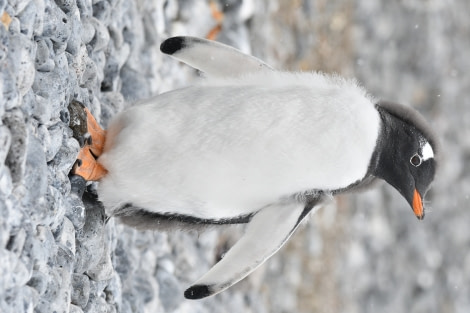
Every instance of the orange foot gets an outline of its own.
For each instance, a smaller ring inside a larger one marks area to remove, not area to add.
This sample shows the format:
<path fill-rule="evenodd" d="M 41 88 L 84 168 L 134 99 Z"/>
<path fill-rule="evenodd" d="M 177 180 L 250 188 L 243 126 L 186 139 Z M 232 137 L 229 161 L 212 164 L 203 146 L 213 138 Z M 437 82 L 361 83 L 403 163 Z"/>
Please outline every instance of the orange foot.
<path fill-rule="evenodd" d="M 85 146 L 80 151 L 77 157 L 77 160 L 72 169 L 71 173 L 82 177 L 88 181 L 97 181 L 107 174 L 107 170 L 97 161 L 98 157 L 102 154 L 106 136 L 106 131 L 101 128 L 93 116 L 87 108 L 83 107 L 86 115 L 86 131 L 88 136 L 85 141 Z"/>

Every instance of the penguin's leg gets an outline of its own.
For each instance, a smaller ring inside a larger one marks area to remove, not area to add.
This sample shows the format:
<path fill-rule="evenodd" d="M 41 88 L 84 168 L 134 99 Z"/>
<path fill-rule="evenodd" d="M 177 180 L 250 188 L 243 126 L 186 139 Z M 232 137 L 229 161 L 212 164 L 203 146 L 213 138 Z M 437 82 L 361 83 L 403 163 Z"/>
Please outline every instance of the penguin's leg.
<path fill-rule="evenodd" d="M 79 153 L 76 161 L 72 169 L 71 173 L 82 177 L 88 181 L 96 181 L 102 178 L 108 171 L 97 161 L 98 157 L 102 154 L 106 136 L 106 131 L 101 128 L 91 113 L 86 107 L 82 106 L 82 108 L 86 116 L 86 121 L 82 121 L 86 126 L 86 138 L 84 144 Z"/>
<path fill-rule="evenodd" d="M 260 210 L 252 219 L 249 223 L 245 233 L 241 239 L 230 249 L 220 261 L 216 264 L 201 278 L 185 291 L 184 296 L 189 299 L 199 299 L 216 294 L 228 288 L 248 275 L 252 272 L 282 247 L 308 213 L 319 203 L 320 196 L 313 201 L 309 201 L 307 205 L 294 200 L 287 202 L 278 203 L 267 206 Z"/>

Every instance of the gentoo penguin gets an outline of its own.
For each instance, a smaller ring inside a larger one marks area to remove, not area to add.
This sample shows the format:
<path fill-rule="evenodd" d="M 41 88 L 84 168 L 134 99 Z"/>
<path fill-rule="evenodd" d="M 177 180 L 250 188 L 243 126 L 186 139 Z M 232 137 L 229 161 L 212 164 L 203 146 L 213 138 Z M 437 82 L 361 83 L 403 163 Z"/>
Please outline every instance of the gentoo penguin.
<path fill-rule="evenodd" d="M 277 251 L 285 243 L 308 213 L 332 197 L 369 184 L 378 178 L 393 186 L 407 200 L 418 220 L 424 217 L 423 199 L 435 175 L 437 150 L 435 137 L 421 116 L 411 108 L 387 102 L 378 102 L 353 80 L 316 72 L 288 72 L 275 70 L 261 61 L 223 44 L 193 37 L 172 37 L 162 43 L 161 51 L 204 72 L 207 77 L 196 85 L 168 92 L 141 102 L 114 117 L 106 131 L 102 130 L 86 108 L 84 112 L 91 140 L 86 140 L 72 172 L 88 180 L 98 180 L 98 195 L 108 215 L 118 217 L 125 223 L 142 228 L 149 228 L 248 223 L 244 236 L 201 278 L 184 292 L 186 298 L 197 299 L 213 295 L 224 290 L 247 276 Z"/>

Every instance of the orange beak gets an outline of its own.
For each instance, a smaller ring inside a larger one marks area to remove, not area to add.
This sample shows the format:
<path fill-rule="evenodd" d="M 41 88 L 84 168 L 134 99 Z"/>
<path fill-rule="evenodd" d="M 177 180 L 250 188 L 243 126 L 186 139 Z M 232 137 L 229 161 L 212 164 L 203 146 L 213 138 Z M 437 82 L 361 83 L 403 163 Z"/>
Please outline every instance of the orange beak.
<path fill-rule="evenodd" d="M 421 196 L 417 190 L 415 189 L 414 191 L 412 205 L 414 213 L 419 220 L 422 220 L 424 217 L 424 209 L 422 204 L 422 200 Z"/>

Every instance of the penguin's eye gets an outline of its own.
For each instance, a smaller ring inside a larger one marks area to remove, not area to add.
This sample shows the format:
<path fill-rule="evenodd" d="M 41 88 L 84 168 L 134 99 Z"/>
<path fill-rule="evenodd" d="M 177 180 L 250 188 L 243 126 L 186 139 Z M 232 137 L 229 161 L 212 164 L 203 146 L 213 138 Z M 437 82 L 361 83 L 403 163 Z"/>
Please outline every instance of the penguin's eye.
<path fill-rule="evenodd" d="M 413 166 L 417 167 L 421 165 L 422 161 L 422 157 L 418 154 L 417 153 L 415 154 L 411 157 L 410 162 Z"/>

